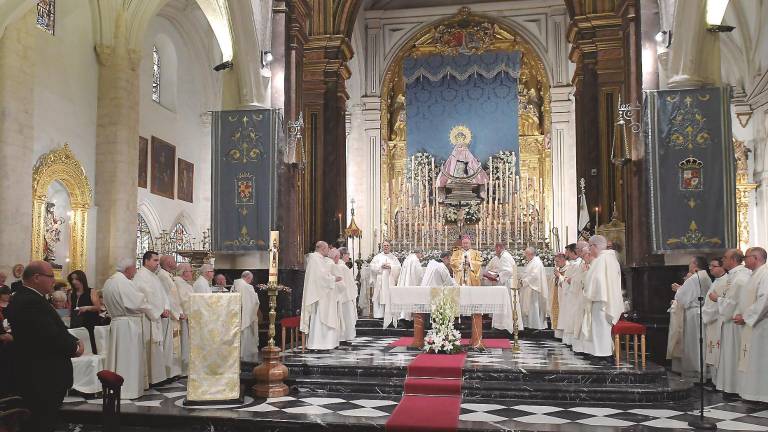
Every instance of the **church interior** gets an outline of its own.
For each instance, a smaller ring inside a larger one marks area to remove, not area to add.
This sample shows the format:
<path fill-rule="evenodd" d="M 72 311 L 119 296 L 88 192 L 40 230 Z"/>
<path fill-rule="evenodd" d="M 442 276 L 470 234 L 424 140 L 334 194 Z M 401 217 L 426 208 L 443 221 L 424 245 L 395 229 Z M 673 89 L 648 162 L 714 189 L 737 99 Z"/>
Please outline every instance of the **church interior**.
<path fill-rule="evenodd" d="M 301 431 L 682 430 L 768 431 L 768 376 L 761 364 L 768 351 L 768 186 L 768 1 L 759 0 L 0 0 L 0 271 L 0 430 L 41 431 Z"/>

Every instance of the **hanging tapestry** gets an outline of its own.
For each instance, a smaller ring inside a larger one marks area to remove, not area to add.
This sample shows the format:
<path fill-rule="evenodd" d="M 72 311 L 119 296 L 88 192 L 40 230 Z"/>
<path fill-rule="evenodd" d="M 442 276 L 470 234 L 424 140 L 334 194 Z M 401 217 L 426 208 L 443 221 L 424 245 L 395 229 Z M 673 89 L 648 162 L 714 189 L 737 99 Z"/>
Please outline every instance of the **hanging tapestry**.
<path fill-rule="evenodd" d="M 735 161 L 731 140 L 729 93 L 727 88 L 713 87 L 687 90 L 663 90 L 647 92 L 646 119 L 650 139 L 648 149 L 651 212 L 652 244 L 655 252 L 686 251 L 693 253 L 704 253 L 736 246 Z"/>
<path fill-rule="evenodd" d="M 276 184 L 275 180 L 276 158 L 275 144 L 276 118 L 275 112 L 271 110 L 222 111 L 213 113 L 212 144 L 212 243 L 214 252 L 228 252 L 266 250 L 269 234 L 274 218 Z"/>
<path fill-rule="evenodd" d="M 494 51 L 479 54 L 429 55 L 407 58 L 404 62 L 403 71 L 406 82 L 406 115 L 408 150 L 409 154 L 428 153 L 440 160 L 446 160 L 453 149 L 449 139 L 449 132 L 457 125 L 465 125 L 472 132 L 471 153 L 484 163 L 490 156 L 502 150 L 518 153 L 518 91 L 517 87 L 521 56 L 519 51 Z"/>

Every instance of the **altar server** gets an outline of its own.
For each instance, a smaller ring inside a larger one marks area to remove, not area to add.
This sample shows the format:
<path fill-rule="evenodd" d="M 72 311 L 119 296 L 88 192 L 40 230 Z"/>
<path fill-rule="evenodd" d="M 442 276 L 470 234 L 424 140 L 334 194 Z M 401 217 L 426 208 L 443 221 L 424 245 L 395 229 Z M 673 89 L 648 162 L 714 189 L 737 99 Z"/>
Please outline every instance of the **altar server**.
<path fill-rule="evenodd" d="M 340 267 L 343 279 L 342 282 L 345 288 L 343 297 L 341 301 L 342 305 L 342 318 L 344 330 L 341 339 L 344 341 L 350 342 L 355 339 L 356 335 L 357 309 L 357 285 L 354 279 L 353 271 L 348 265 L 351 258 L 348 249 L 345 247 L 338 249 L 341 256 L 340 260 L 336 265 Z"/>
<path fill-rule="evenodd" d="M 544 266 L 540 258 L 537 256 L 535 248 L 529 246 L 525 251 L 525 256 L 528 262 L 525 267 L 521 282 L 522 282 L 520 292 L 522 300 L 523 318 L 526 328 L 539 329 L 546 329 L 547 303 L 549 296 L 549 289 Z"/>
<path fill-rule="evenodd" d="M 167 363 L 164 350 L 165 340 L 173 336 L 164 332 L 170 328 L 167 324 L 169 313 L 169 304 L 162 283 L 156 274 L 159 264 L 159 255 L 153 251 L 147 251 L 143 257 L 143 264 L 134 277 L 134 284 L 140 289 L 147 299 L 150 308 L 149 313 L 145 315 L 144 327 L 145 341 L 147 349 L 148 379 L 150 384 L 158 384 L 168 378 L 165 368 Z"/>
<path fill-rule="evenodd" d="M 672 327 L 682 325 L 682 333 L 675 329 L 681 336 L 680 341 L 680 350 L 672 354 L 672 370 L 680 373 L 683 378 L 698 379 L 700 372 L 699 350 L 700 322 L 699 305 L 698 298 L 706 295 L 711 285 L 711 280 L 707 272 L 707 265 L 704 257 L 698 256 L 691 259 L 688 272 L 692 275 L 676 290 L 673 307 L 677 314 L 678 307 L 682 312 L 683 319 L 681 324 L 678 320 L 670 323 L 670 332 L 674 331 Z"/>
<path fill-rule="evenodd" d="M 717 299 L 723 295 L 727 288 L 727 278 L 723 267 L 721 258 L 715 258 L 710 261 L 709 268 L 709 272 L 715 279 L 708 290 L 702 310 L 702 317 L 705 328 L 705 363 L 708 369 L 708 374 L 711 378 L 713 383 L 716 382 L 717 371 L 717 367 L 719 363 L 720 339 L 722 327 L 722 322 L 719 315 L 717 305 Z"/>
<path fill-rule="evenodd" d="M 768 266 L 765 265 L 767 257 L 766 250 L 759 247 L 752 247 L 745 252 L 745 265 L 752 270 L 752 274 L 742 293 L 748 296 L 747 302 L 751 302 L 748 307 L 740 302 L 740 312 L 734 318 L 735 324 L 744 326 L 742 332 L 741 351 L 743 358 L 739 365 L 740 375 L 739 394 L 745 400 L 768 402 L 768 374 L 765 369 L 766 361 L 768 357 L 768 328 L 765 319 L 768 314 Z"/>
<path fill-rule="evenodd" d="M 446 251 L 440 254 L 440 261 L 435 260 L 431 260 L 426 268 L 421 284 L 421 286 L 433 287 L 456 286 L 458 285 L 454 278 L 450 275 L 451 252 Z"/>
<path fill-rule="evenodd" d="M 182 360 L 182 373 L 186 376 L 188 371 L 189 363 L 190 346 L 189 325 L 188 317 L 186 312 L 190 310 L 190 304 L 191 296 L 195 291 L 190 283 L 193 279 L 193 271 L 190 263 L 180 263 L 177 267 L 178 276 L 174 277 L 174 282 L 177 288 L 183 310 L 186 316 L 181 320 L 180 333 Z"/>
<path fill-rule="evenodd" d="M 160 256 L 160 267 L 158 270 L 157 275 L 163 286 L 165 294 L 168 300 L 169 318 L 163 322 L 172 328 L 164 330 L 164 334 L 170 334 L 171 337 L 164 340 L 164 351 L 166 362 L 166 372 L 169 378 L 177 377 L 181 375 L 182 371 L 182 359 L 180 335 L 180 321 L 185 318 L 176 284 L 174 283 L 172 274 L 175 273 L 177 266 L 175 259 L 169 255 Z"/>
<path fill-rule="evenodd" d="M 730 249 L 724 254 L 723 266 L 727 273 L 727 286 L 724 295 L 717 298 L 718 312 L 722 323 L 720 341 L 721 339 L 720 355 L 718 365 L 718 372 L 715 383 L 718 390 L 735 395 L 739 392 L 739 363 L 741 344 L 741 335 L 743 326 L 737 324 L 732 320 L 738 312 L 739 299 L 743 290 L 750 278 L 752 272 L 743 263 L 744 256 L 739 249 Z"/>
<path fill-rule="evenodd" d="M 329 350 L 337 347 L 340 339 L 340 319 L 338 311 L 338 300 L 334 284 L 341 281 L 342 277 L 334 277 L 331 273 L 332 261 L 327 259 L 329 248 L 327 243 L 320 241 L 315 245 L 315 251 L 307 255 L 305 259 L 306 266 L 305 270 L 304 289 L 302 302 L 300 331 L 308 335 L 307 342 L 307 348 L 311 350 Z"/>
<path fill-rule="evenodd" d="M 562 341 L 567 345 L 572 345 L 573 333 L 571 327 L 574 313 L 576 297 L 573 285 L 573 276 L 578 271 L 582 261 L 577 252 L 577 244 L 573 243 L 566 246 L 565 254 L 568 261 L 565 267 L 562 271 L 563 277 L 562 288 L 562 300 L 559 304 L 559 312 L 558 327 L 562 333 Z"/>
<path fill-rule="evenodd" d="M 421 264 L 421 260 L 424 256 L 420 250 L 415 250 L 407 256 L 403 262 L 397 284 L 397 286 L 416 286 L 420 285 L 424 273 L 424 269 Z M 405 320 L 410 321 L 412 318 L 410 313 L 402 313 L 399 318 Z"/>
<path fill-rule="evenodd" d="M 400 263 L 397 257 L 391 253 L 391 244 L 385 240 L 381 246 L 381 252 L 374 257 L 370 264 L 371 279 L 374 281 L 373 306 L 374 310 L 374 318 L 384 318 L 385 307 L 389 299 L 389 288 L 396 285 L 398 280 L 401 269 Z"/>
<path fill-rule="evenodd" d="M 518 290 L 517 265 L 513 256 L 506 248 L 504 243 L 499 242 L 495 244 L 495 255 L 490 261 L 483 276 L 489 284 L 497 286 L 507 286 L 510 290 L 510 299 L 512 303 L 511 307 L 517 306 L 517 313 L 518 329 L 522 330 L 524 327 L 522 311 Z"/>
<path fill-rule="evenodd" d="M 591 237 L 589 241 L 591 254 L 594 258 L 590 266 L 584 287 L 585 302 L 584 307 L 585 318 L 582 326 L 583 340 L 585 344 L 585 352 L 597 357 L 605 357 L 613 355 L 613 341 L 611 333 L 612 326 L 617 323 L 624 311 L 624 305 L 621 290 L 621 269 L 615 251 L 607 249 L 607 240 L 602 235 L 596 235 Z"/>
<path fill-rule="evenodd" d="M 131 280 L 136 273 L 135 263 L 134 259 L 122 259 L 116 266 L 116 272 L 105 283 L 102 290 L 104 304 L 111 318 L 108 356 L 107 356 L 105 368 L 122 376 L 124 380 L 121 390 L 121 397 L 125 399 L 134 399 L 143 396 L 145 387 L 146 363 L 146 357 L 142 323 L 144 314 L 150 314 L 151 310 L 143 293 L 135 286 Z"/>
<path fill-rule="evenodd" d="M 195 293 L 209 294 L 213 292 L 211 286 L 211 282 L 213 278 L 214 274 L 214 267 L 210 264 L 203 264 L 200 269 L 200 275 L 194 283 L 193 288 Z"/>
<path fill-rule="evenodd" d="M 260 302 L 257 294 L 252 284 L 253 276 L 250 271 L 243 271 L 240 279 L 235 280 L 232 286 L 232 292 L 240 293 L 241 297 L 241 325 L 240 342 L 241 340 L 240 356 L 242 361 L 253 363 L 257 361 L 259 350 L 258 313 Z"/>

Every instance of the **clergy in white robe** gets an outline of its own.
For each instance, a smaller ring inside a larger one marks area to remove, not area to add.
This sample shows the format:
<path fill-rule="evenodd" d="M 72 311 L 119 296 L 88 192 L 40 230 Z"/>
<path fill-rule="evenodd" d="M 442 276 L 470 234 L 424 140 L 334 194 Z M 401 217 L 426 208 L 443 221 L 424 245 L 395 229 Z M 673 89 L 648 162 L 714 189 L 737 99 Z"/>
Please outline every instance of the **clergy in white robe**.
<path fill-rule="evenodd" d="M 710 261 L 709 270 L 710 274 L 715 278 L 707 293 L 702 311 L 702 317 L 705 328 L 705 363 L 708 369 L 708 374 L 711 378 L 712 382 L 716 382 L 717 372 L 717 367 L 719 363 L 720 345 L 720 340 L 722 328 L 722 321 L 718 313 L 717 300 L 719 297 L 723 296 L 727 288 L 727 278 L 725 275 L 725 270 L 722 266 L 722 259 L 717 258 Z"/>
<path fill-rule="evenodd" d="M 525 251 L 525 255 L 528 262 L 525 267 L 521 282 L 522 282 L 520 291 L 522 304 L 523 316 L 523 320 L 526 328 L 537 329 L 546 329 L 547 304 L 549 296 L 549 287 L 543 263 L 536 253 L 535 248 L 529 247 Z"/>
<path fill-rule="evenodd" d="M 577 252 L 577 243 L 566 246 L 566 255 L 568 262 L 563 270 L 562 299 L 559 306 L 559 312 L 558 326 L 562 331 L 562 341 L 567 345 L 572 345 L 573 341 L 573 333 L 572 325 L 576 306 L 576 302 L 581 300 L 575 291 L 574 283 L 573 279 L 575 274 L 580 271 L 582 261 Z"/>
<path fill-rule="evenodd" d="M 340 266 L 343 279 L 342 282 L 345 288 L 343 296 L 341 300 L 342 306 L 342 319 L 344 331 L 341 338 L 344 341 L 350 342 L 356 338 L 357 306 L 357 285 L 355 281 L 352 269 L 348 266 L 351 258 L 347 248 L 343 247 L 339 249 L 341 258 L 337 265 Z"/>
<path fill-rule="evenodd" d="M 148 382 L 152 385 L 157 384 L 167 379 L 166 366 L 167 362 L 164 351 L 165 338 L 173 336 L 164 332 L 170 328 L 163 323 L 163 319 L 167 320 L 169 313 L 169 305 L 161 281 L 155 273 L 159 266 L 159 257 L 157 253 L 149 251 L 144 254 L 143 265 L 136 274 L 133 281 L 136 286 L 145 296 L 149 305 L 149 313 L 145 315 L 144 327 L 147 361 Z"/>
<path fill-rule="evenodd" d="M 145 313 L 151 313 L 150 309 L 145 296 L 131 281 L 136 272 L 134 259 L 123 259 L 117 265 L 117 271 L 105 283 L 102 290 L 103 302 L 111 318 L 109 340 L 109 347 L 105 367 L 123 377 L 124 381 L 121 390 L 121 398 L 126 399 L 134 399 L 143 396 L 146 385 L 146 356 L 142 322 Z"/>
<path fill-rule="evenodd" d="M 307 342 L 307 348 L 311 350 L 329 350 L 337 347 L 340 340 L 341 321 L 338 311 L 338 298 L 336 288 L 336 283 L 341 281 L 342 277 L 334 277 L 331 272 L 331 265 L 334 263 L 325 256 L 330 252 L 327 243 L 320 241 L 315 245 L 315 251 L 305 256 L 305 274 L 300 324 L 300 331 L 308 335 Z"/>
<path fill-rule="evenodd" d="M 423 258 L 423 254 L 418 249 L 408 255 L 403 262 L 401 268 L 397 283 L 397 286 L 419 286 L 423 277 L 424 269 L 421 264 L 421 259 Z M 410 313 L 402 313 L 399 318 L 410 321 L 412 318 Z"/>
<path fill-rule="evenodd" d="M 582 261 L 579 272 L 575 274 L 572 282 L 573 288 L 572 293 L 575 293 L 575 297 L 574 308 L 571 325 L 573 335 L 572 342 L 572 348 L 575 353 L 586 353 L 587 346 L 584 339 L 585 335 L 582 331 L 584 327 L 584 321 L 587 315 L 585 312 L 585 305 L 589 303 L 585 296 L 585 289 L 588 279 L 590 266 L 594 258 L 590 252 L 588 243 L 582 242 L 585 246 L 579 249 Z"/>
<path fill-rule="evenodd" d="M 382 251 L 374 257 L 370 264 L 371 277 L 374 281 L 373 306 L 374 318 L 383 318 L 386 305 L 389 300 L 389 287 L 396 286 L 401 269 L 400 263 L 397 257 L 391 253 L 391 244 L 387 241 L 382 241 Z"/>
<path fill-rule="evenodd" d="M 200 275 L 194 283 L 193 288 L 195 293 L 209 294 L 213 292 L 211 286 L 211 282 L 213 278 L 214 274 L 214 270 L 212 265 L 208 264 L 203 264 L 200 269 Z"/>
<path fill-rule="evenodd" d="M 706 261 L 703 257 L 694 257 L 689 264 L 689 272 L 691 276 L 686 279 L 682 286 L 677 289 L 674 299 L 675 314 L 682 312 L 682 323 L 677 320 L 670 322 L 670 333 L 677 332 L 680 336 L 680 349 L 672 353 L 672 370 L 679 373 L 685 379 L 698 379 L 700 372 L 700 359 L 699 346 L 700 328 L 699 297 L 704 297 L 711 287 L 711 280 L 706 270 L 707 266 Z M 674 328 L 682 324 L 682 331 Z"/>
<path fill-rule="evenodd" d="M 190 283 L 193 279 L 193 269 L 189 263 L 180 263 L 177 268 L 178 276 L 174 277 L 174 282 L 177 288 L 181 302 L 182 310 L 186 311 L 190 310 L 190 304 L 191 296 L 195 291 Z M 190 339 L 188 318 L 186 314 L 180 322 L 182 363 L 182 373 L 185 377 L 188 373 L 190 350 Z"/>
<path fill-rule="evenodd" d="M 723 266 L 727 272 L 726 290 L 722 296 L 717 299 L 719 317 L 722 321 L 720 355 L 715 383 L 717 389 L 726 393 L 737 394 L 739 390 L 739 364 L 741 344 L 741 335 L 743 326 L 737 324 L 732 320 L 738 312 L 739 298 L 751 275 L 751 271 L 743 265 L 743 253 L 737 249 L 730 249 L 723 255 Z"/>
<path fill-rule="evenodd" d="M 551 319 L 551 324 L 554 331 L 555 338 L 562 340 L 564 329 L 564 325 L 561 319 L 561 311 L 563 307 L 564 295 L 565 270 L 567 266 L 567 262 L 565 254 L 560 254 L 555 255 L 554 262 L 555 265 L 553 275 L 549 278 L 550 288 L 550 298 L 549 307 Z"/>
<path fill-rule="evenodd" d="M 450 264 L 451 252 L 443 252 L 440 257 L 440 261 L 435 260 L 431 260 L 428 264 L 421 282 L 421 286 L 432 287 L 459 286 L 450 273 Z"/>
<path fill-rule="evenodd" d="M 612 326 L 618 322 L 624 310 L 624 304 L 621 289 L 621 269 L 615 251 L 607 249 L 607 240 L 602 235 L 595 235 L 589 239 L 590 249 L 594 259 L 590 265 L 584 288 L 585 303 L 584 308 L 585 317 L 582 326 L 583 340 L 585 344 L 585 353 L 598 357 L 605 357 L 613 355 L 613 339 L 611 333 Z"/>
<path fill-rule="evenodd" d="M 510 290 L 510 299 L 512 308 L 517 305 L 516 312 L 519 330 L 524 329 L 523 317 L 521 304 L 518 287 L 519 283 L 517 276 L 517 264 L 511 253 L 507 251 L 504 243 L 495 243 L 495 255 L 489 262 L 483 275 L 484 284 L 495 286 L 507 286 Z M 517 301 L 514 300 L 517 296 Z"/>
<path fill-rule="evenodd" d="M 241 293 L 241 331 L 240 336 L 241 346 L 240 357 L 242 361 L 253 363 L 257 362 L 259 350 L 258 313 L 260 302 L 257 294 L 252 284 L 253 276 L 250 271 L 245 271 L 241 274 L 241 278 L 235 280 L 232 286 L 232 292 Z"/>
<path fill-rule="evenodd" d="M 745 264 L 754 271 L 747 285 L 750 288 L 754 286 L 756 294 L 754 303 L 741 314 L 735 317 L 735 322 L 744 324 L 746 328 L 751 330 L 751 335 L 747 347 L 746 358 L 740 384 L 740 395 L 744 400 L 768 402 L 768 371 L 766 371 L 766 359 L 768 359 L 768 324 L 765 319 L 768 314 L 768 266 L 766 266 L 766 250 L 759 247 L 754 247 L 747 250 L 745 254 Z"/>
<path fill-rule="evenodd" d="M 170 326 L 170 329 L 165 329 L 164 333 L 172 336 L 164 340 L 164 352 L 166 360 L 166 373 L 169 378 L 177 377 L 181 376 L 182 370 L 182 359 L 180 335 L 180 321 L 185 317 L 176 285 L 173 280 L 173 273 L 175 273 L 177 266 L 175 259 L 169 255 L 165 255 L 160 258 L 160 267 L 157 273 L 158 278 L 161 280 L 168 302 L 169 315 L 167 320 L 163 321 L 164 325 Z"/>

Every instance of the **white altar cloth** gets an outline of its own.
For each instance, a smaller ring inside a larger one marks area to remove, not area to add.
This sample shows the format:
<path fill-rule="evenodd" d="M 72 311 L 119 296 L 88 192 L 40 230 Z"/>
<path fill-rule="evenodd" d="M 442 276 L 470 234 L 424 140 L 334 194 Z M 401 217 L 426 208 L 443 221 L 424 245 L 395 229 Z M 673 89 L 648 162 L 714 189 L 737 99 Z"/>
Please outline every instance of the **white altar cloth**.
<path fill-rule="evenodd" d="M 504 286 L 460 286 L 460 292 L 459 315 L 468 316 L 475 314 L 493 314 L 492 324 L 494 328 L 506 330 L 510 332 L 514 332 L 514 323 L 512 309 L 512 301 L 510 289 Z M 405 286 L 401 287 L 390 287 L 390 298 L 385 310 L 384 323 L 384 328 L 402 313 L 431 313 L 432 287 L 414 286 Z M 517 330 L 523 330 L 520 325 Z M 451 287 L 437 287 L 450 289 Z M 518 308 L 520 307 L 518 299 Z"/>

